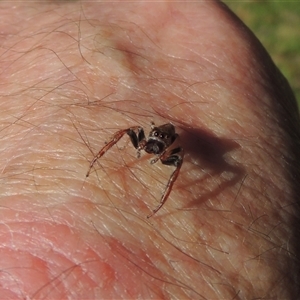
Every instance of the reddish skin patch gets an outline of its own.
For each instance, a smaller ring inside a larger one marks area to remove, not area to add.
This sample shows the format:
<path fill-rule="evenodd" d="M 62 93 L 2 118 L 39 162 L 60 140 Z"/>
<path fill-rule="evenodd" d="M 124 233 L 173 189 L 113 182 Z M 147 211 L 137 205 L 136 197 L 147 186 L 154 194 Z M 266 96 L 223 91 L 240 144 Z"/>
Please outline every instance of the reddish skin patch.
<path fill-rule="evenodd" d="M 10 298 L 19 299 L 27 297 L 43 299 L 44 298 L 67 298 L 70 294 L 70 287 L 76 297 L 93 298 L 97 295 L 102 298 L 119 298 L 121 293 L 124 298 L 136 299 L 140 295 L 145 293 L 145 285 L 135 283 L 142 281 L 147 282 L 163 276 L 158 274 L 157 269 L 151 262 L 145 252 L 141 250 L 134 254 L 127 249 L 117 239 L 102 236 L 100 240 L 98 233 L 87 233 L 83 240 L 82 232 L 69 226 L 45 220 L 41 214 L 39 220 L 32 221 L 34 213 L 18 213 L 19 223 L 10 222 L 14 213 L 10 210 L 2 220 L 7 226 L 1 225 L 0 242 L 2 246 L 0 253 L 2 297 L 6 296 Z M 71 216 L 66 213 L 66 220 Z M 94 240 L 98 240 L 95 245 Z M 136 258 L 138 253 L 138 261 Z"/>

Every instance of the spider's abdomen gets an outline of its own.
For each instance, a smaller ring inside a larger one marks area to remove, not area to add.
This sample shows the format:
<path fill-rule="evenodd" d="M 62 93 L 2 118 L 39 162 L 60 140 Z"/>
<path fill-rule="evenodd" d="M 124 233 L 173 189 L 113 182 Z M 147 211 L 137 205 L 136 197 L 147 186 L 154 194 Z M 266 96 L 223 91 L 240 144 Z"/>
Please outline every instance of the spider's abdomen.
<path fill-rule="evenodd" d="M 166 146 L 165 145 L 162 141 L 156 139 L 152 139 L 150 138 L 145 145 L 144 149 L 142 149 L 146 152 L 152 154 L 150 153 L 156 154 L 160 154 L 164 151 Z"/>

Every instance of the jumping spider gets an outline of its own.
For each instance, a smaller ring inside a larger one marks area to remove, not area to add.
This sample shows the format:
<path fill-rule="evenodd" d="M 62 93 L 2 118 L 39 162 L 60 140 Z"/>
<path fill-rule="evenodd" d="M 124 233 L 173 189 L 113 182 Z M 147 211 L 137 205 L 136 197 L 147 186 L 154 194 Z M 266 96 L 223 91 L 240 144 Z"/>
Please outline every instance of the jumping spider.
<path fill-rule="evenodd" d="M 137 150 L 137 157 L 140 158 L 140 153 L 143 149 L 146 153 L 157 155 L 149 162 L 153 164 L 160 160 L 162 164 L 166 165 L 175 166 L 176 168 L 171 175 L 162 196 L 159 205 L 146 217 L 149 218 L 152 216 L 164 205 L 179 174 L 183 159 L 183 149 L 180 147 L 169 149 L 179 135 L 175 131 L 175 127 L 170 123 L 165 124 L 157 127 L 152 123 L 150 132 L 148 138 L 145 137 L 144 129 L 140 126 L 136 126 L 121 130 L 116 132 L 113 137 L 99 152 L 92 160 L 88 171 L 85 177 L 88 177 L 95 162 L 100 158 L 113 146 L 126 134 L 130 137 L 131 142 Z"/>

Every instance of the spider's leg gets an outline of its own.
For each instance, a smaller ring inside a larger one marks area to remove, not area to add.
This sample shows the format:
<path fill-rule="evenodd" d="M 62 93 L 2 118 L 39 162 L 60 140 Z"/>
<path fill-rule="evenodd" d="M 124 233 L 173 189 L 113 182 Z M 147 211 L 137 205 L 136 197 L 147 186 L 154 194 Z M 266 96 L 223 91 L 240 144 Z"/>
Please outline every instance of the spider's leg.
<path fill-rule="evenodd" d="M 138 151 L 137 152 L 137 156 L 139 159 L 140 155 L 140 152 L 143 148 L 146 141 L 146 140 L 143 128 L 141 127 L 132 127 L 134 128 L 130 128 L 127 130 L 127 134 L 128 134 L 133 145 Z M 136 131 L 137 129 L 137 133 L 136 135 Z"/>
<path fill-rule="evenodd" d="M 183 157 L 183 149 L 180 147 L 176 148 L 171 150 L 172 151 L 167 152 L 160 158 L 162 163 L 162 164 L 169 165 L 177 167 L 176 168 L 171 175 L 168 182 L 159 204 L 147 217 L 148 219 L 152 216 L 163 206 L 167 199 L 178 176 L 182 165 Z"/>
<path fill-rule="evenodd" d="M 143 140 L 145 140 L 145 136 L 143 128 L 139 127 L 134 127 L 127 129 L 127 131 L 126 132 L 130 138 L 131 141 L 134 147 L 137 149 L 139 148 L 139 143 Z M 136 131 L 137 129 L 138 133 L 136 134 L 135 130 Z"/>
<path fill-rule="evenodd" d="M 167 150 L 169 149 L 165 149 L 165 150 L 150 161 L 150 164 L 154 164 L 155 163 L 159 160 L 161 160 L 163 164 L 170 165 L 174 165 L 172 160 L 173 158 L 173 154 L 180 153 L 178 152 L 183 152 L 182 148 L 180 147 L 176 147 L 178 148 L 175 148 L 170 151 Z M 178 136 L 178 134 L 175 134 L 174 136 L 174 140 L 173 138 L 172 143 L 175 141 Z M 167 157 L 164 159 L 162 158 Z M 168 159 L 169 157 L 170 159 L 170 160 Z"/>
<path fill-rule="evenodd" d="M 183 149 L 180 147 L 178 147 L 164 153 L 160 158 L 163 165 L 172 165 L 176 167 L 179 165 L 177 164 L 181 164 L 183 159 Z"/>
<path fill-rule="evenodd" d="M 165 151 L 159 155 L 158 154 L 155 158 L 151 159 L 150 164 L 154 164 L 155 163 L 160 159 L 161 159 L 161 158 L 165 153 Z"/>
<path fill-rule="evenodd" d="M 113 135 L 113 137 L 98 153 L 93 159 L 90 164 L 89 169 L 86 175 L 86 177 L 88 177 L 90 173 L 92 168 L 96 161 L 100 158 L 113 146 L 127 133 L 127 135 L 129 131 L 133 131 L 139 128 L 140 127 L 132 127 L 132 128 L 121 130 L 117 132 Z"/>

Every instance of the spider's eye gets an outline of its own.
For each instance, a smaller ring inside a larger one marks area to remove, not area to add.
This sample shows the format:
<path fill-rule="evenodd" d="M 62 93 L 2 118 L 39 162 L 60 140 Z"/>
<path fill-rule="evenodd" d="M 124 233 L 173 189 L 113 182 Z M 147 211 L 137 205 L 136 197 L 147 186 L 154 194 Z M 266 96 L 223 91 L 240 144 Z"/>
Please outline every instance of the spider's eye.
<path fill-rule="evenodd" d="M 153 134 L 156 138 L 158 135 L 159 135 L 157 131 L 154 131 Z"/>

